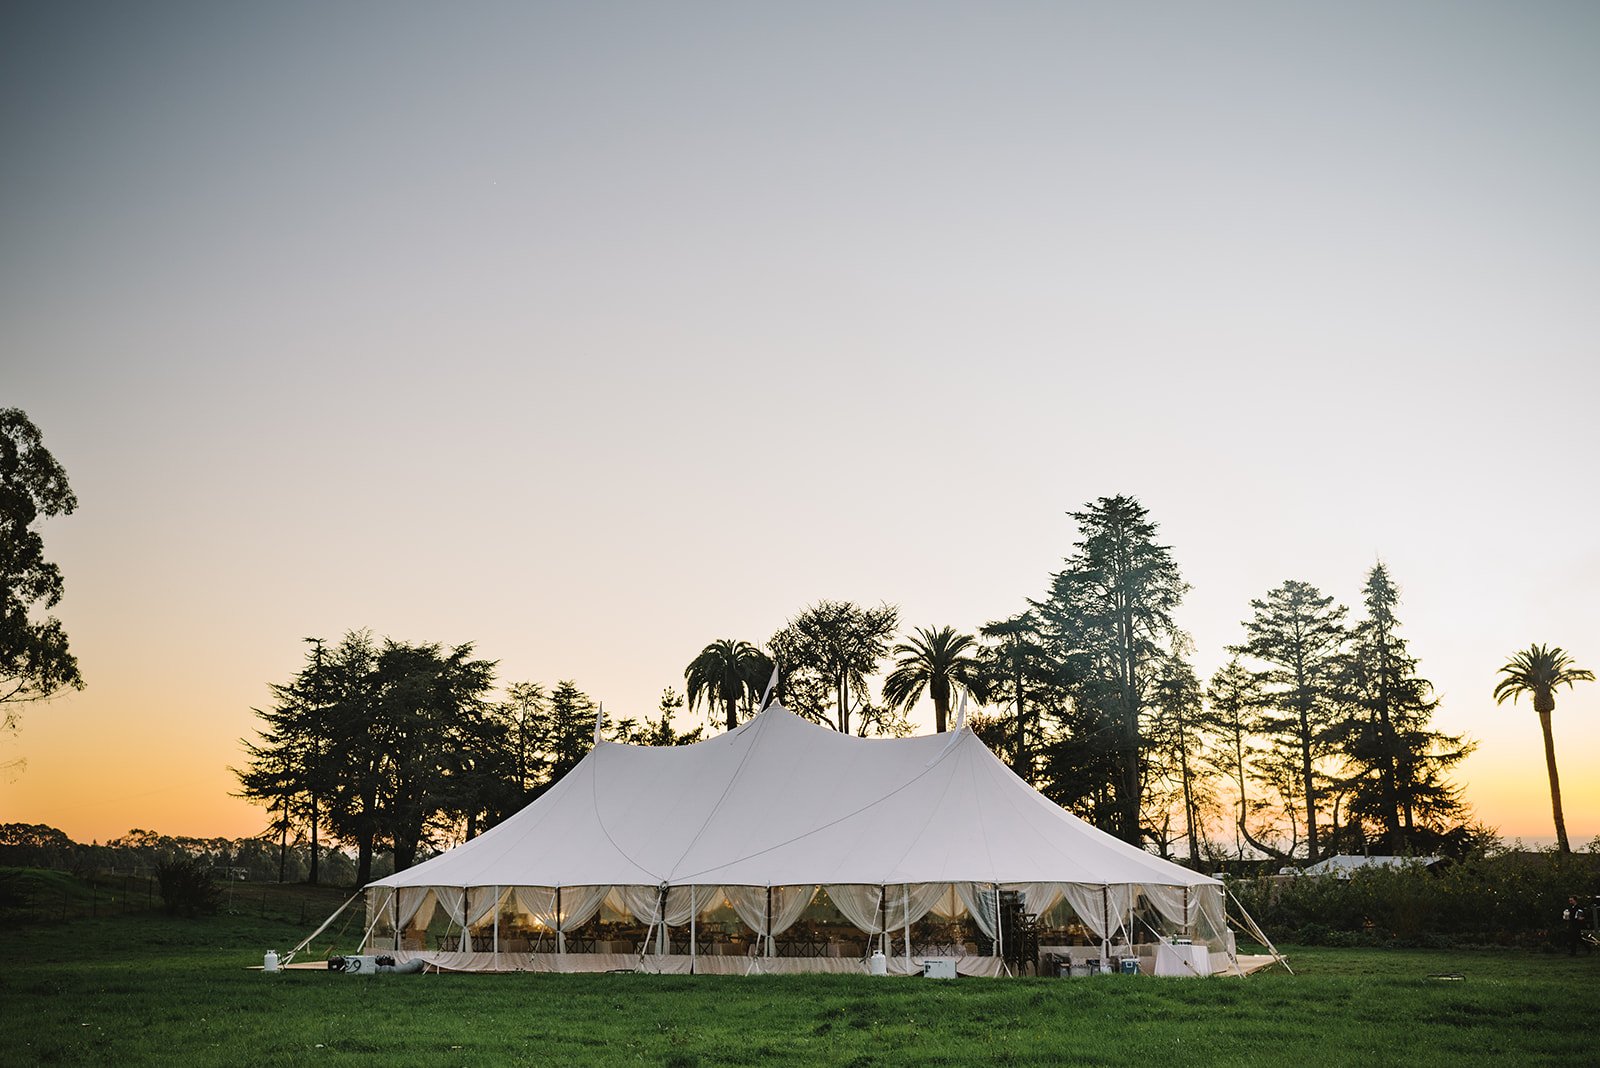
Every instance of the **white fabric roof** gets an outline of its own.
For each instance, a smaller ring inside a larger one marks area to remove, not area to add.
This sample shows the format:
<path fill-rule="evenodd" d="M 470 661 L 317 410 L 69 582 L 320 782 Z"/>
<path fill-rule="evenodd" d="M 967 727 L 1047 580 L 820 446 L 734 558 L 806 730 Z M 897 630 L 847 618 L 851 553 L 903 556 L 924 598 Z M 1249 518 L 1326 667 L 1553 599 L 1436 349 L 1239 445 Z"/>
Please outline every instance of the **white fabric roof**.
<path fill-rule="evenodd" d="M 1057 882 L 1183 886 L 1220 885 L 1215 880 L 1161 859 L 1092 827 L 1040 795 L 995 757 L 971 731 L 897 739 L 862 739 L 817 726 L 775 705 L 732 732 L 686 747 L 641 747 L 602 742 L 539 799 L 482 835 L 446 853 L 376 882 L 374 886 L 782 885 Z"/>

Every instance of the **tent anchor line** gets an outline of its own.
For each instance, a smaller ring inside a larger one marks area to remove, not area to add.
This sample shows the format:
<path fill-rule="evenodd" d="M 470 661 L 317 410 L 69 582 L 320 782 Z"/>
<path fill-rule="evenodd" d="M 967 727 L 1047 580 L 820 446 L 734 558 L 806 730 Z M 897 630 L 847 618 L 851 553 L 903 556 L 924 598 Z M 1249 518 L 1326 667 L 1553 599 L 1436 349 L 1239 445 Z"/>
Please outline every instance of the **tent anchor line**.
<path fill-rule="evenodd" d="M 1276 961 L 1281 964 L 1291 975 L 1295 974 L 1285 958 L 1277 951 L 1275 947 L 1255 922 L 1248 912 L 1230 889 L 1226 889 L 1227 897 L 1233 901 L 1239 912 L 1249 924 L 1248 930 L 1237 923 L 1229 919 L 1239 931 L 1259 940 L 1269 951 Z"/>
<path fill-rule="evenodd" d="M 357 898 L 362 896 L 362 890 L 357 890 L 319 927 L 289 951 L 280 962 L 280 966 L 285 966 L 291 962 L 296 954 L 310 944 L 313 940 L 330 926 Z M 370 929 L 366 935 L 370 937 Z"/>

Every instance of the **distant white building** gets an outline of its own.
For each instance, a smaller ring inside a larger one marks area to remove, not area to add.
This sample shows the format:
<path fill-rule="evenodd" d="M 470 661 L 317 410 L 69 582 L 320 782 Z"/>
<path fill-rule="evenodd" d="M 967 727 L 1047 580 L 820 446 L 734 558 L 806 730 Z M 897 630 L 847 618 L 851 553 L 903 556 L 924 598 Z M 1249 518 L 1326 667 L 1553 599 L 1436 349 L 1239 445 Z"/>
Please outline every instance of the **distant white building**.
<path fill-rule="evenodd" d="M 1436 856 L 1371 856 L 1337 855 L 1318 862 L 1305 868 L 1303 873 L 1307 875 L 1332 875 L 1341 879 L 1348 879 L 1358 870 L 1374 868 L 1398 868 L 1415 867 L 1426 868 L 1440 862 L 1443 858 Z"/>

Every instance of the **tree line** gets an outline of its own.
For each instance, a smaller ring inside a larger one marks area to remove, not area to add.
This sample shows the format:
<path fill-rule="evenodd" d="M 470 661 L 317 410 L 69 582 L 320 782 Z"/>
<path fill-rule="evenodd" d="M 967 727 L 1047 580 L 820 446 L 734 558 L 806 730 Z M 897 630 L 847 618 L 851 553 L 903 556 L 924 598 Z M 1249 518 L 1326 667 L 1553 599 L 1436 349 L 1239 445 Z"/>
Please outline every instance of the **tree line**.
<path fill-rule="evenodd" d="M 1070 811 L 1129 842 L 1196 863 L 1255 857 L 1311 861 L 1338 852 L 1461 852 L 1481 844 L 1492 832 L 1475 825 L 1451 771 L 1474 749 L 1472 740 L 1435 728 L 1438 700 L 1402 630 L 1399 586 L 1381 562 L 1367 572 L 1356 613 L 1306 581 L 1289 579 L 1250 602 L 1228 662 L 1207 680 L 1196 673 L 1193 642 L 1175 621 L 1188 587 L 1145 507 L 1131 496 L 1101 497 L 1073 514 L 1080 538 L 1041 592 L 1012 615 L 963 631 L 949 625 L 919 626 L 902 635 L 897 607 L 824 600 L 805 607 L 762 643 L 733 638 L 711 641 L 685 666 L 683 696 L 669 686 L 653 719 L 604 722 L 608 736 L 637 744 L 668 745 L 696 741 L 708 730 L 732 730 L 773 699 L 808 720 L 857 735 L 905 735 L 911 710 L 927 696 L 938 732 L 948 729 L 959 701 L 972 702 L 971 727 L 1024 779 Z M 475 658 L 471 646 L 410 645 L 356 631 L 334 644 L 312 639 L 301 672 L 273 689 L 258 740 L 247 742 L 241 794 L 268 807 L 281 842 L 309 840 L 313 859 L 328 836 L 354 847 L 362 874 L 376 848 L 392 849 L 397 867 L 412 864 L 422 848 L 468 838 L 520 809 L 577 763 L 592 744 L 599 709 L 573 682 L 510 684 L 493 699 L 495 664 Z M 1551 687 L 1585 677 L 1565 659 L 1551 677 L 1546 661 L 1507 664 L 1498 699 L 1529 692 L 1546 720 Z M 685 706 L 706 715 L 705 725 L 681 734 L 672 720 Z M 1551 749 L 1552 793 L 1561 822 Z"/>
<path fill-rule="evenodd" d="M 1174 621 L 1188 587 L 1146 510 L 1134 497 L 1102 497 L 1074 513 L 1081 537 L 1040 595 L 1011 615 L 962 632 L 949 625 L 918 627 L 898 641 L 899 609 L 823 600 L 796 614 L 764 644 L 725 638 L 707 644 L 685 669 L 686 698 L 668 687 L 654 718 L 611 723 L 612 737 L 643 745 L 696 741 L 706 729 L 731 729 L 757 711 L 776 673 L 776 696 L 796 713 L 844 732 L 897 735 L 909 732 L 908 714 L 926 694 L 939 732 L 947 729 L 953 702 L 965 695 L 980 707 L 972 726 L 1023 778 L 1063 805 L 1125 840 L 1197 859 L 1246 854 L 1314 859 L 1335 851 L 1451 849 L 1477 833 L 1450 773 L 1472 750 L 1472 741 L 1433 728 L 1437 700 L 1400 630 L 1398 586 L 1380 562 L 1366 576 L 1359 617 L 1308 582 L 1290 579 L 1254 600 L 1229 663 L 1204 682 L 1195 674 L 1193 642 Z M 363 881 L 380 847 L 404 867 L 425 847 L 473 835 L 522 807 L 579 761 L 591 743 L 597 706 L 575 683 L 513 683 L 495 695 L 495 663 L 474 657 L 472 646 L 400 642 L 353 630 L 336 643 L 309 638 L 306 662 L 290 681 L 273 686 L 257 740 L 246 741 L 240 795 L 267 806 L 283 857 L 292 838 L 308 843 L 313 882 L 328 838 L 355 848 Z M 17 408 L 0 409 L 0 737 L 17 729 L 19 708 L 84 684 L 60 621 L 49 615 L 65 589 L 60 569 L 44 557 L 37 521 L 74 512 L 77 500 L 37 427 Z M 1560 647 L 1534 644 L 1511 657 L 1493 694 L 1498 704 L 1528 695 L 1541 727 L 1559 851 L 1568 852 L 1552 724 L 1556 691 L 1595 678 Z M 681 734 L 672 724 L 685 703 L 708 711 L 708 726 Z M 876 700 L 871 688 L 888 662 Z"/>

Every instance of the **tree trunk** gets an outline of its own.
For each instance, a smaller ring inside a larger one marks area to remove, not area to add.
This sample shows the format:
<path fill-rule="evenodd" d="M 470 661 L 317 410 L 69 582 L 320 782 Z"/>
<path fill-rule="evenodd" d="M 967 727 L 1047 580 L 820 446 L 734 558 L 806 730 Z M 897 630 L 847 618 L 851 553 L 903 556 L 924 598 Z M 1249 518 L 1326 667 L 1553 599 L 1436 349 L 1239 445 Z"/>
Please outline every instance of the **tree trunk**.
<path fill-rule="evenodd" d="M 726 730 L 730 732 L 734 730 L 738 726 L 736 699 L 729 696 L 724 696 L 725 708 Z"/>
<path fill-rule="evenodd" d="M 284 813 L 281 828 L 280 849 L 279 884 L 284 883 L 286 878 L 286 864 L 287 842 L 289 827 L 289 803 L 286 795 L 284 799 Z"/>
<path fill-rule="evenodd" d="M 1565 828 L 1551 724 L 1552 700 L 1550 708 L 1539 708 L 1538 712 L 1543 736 L 1546 761 L 1551 793 L 1553 813 L 1559 851 L 1564 854 L 1571 852 Z"/>
<path fill-rule="evenodd" d="M 1300 712 L 1302 765 L 1308 822 L 1307 830 L 1308 838 L 1308 862 L 1315 863 L 1319 858 L 1319 850 L 1316 817 L 1316 798 L 1314 784 L 1309 718 L 1308 713 L 1302 708 Z"/>
<path fill-rule="evenodd" d="M 1392 854 L 1400 854 L 1404 838 L 1401 828 L 1399 794 L 1397 779 L 1397 765 L 1402 759 L 1396 733 L 1393 726 L 1390 706 L 1391 700 L 1389 687 L 1390 663 L 1387 635 L 1380 631 L 1379 642 L 1379 685 L 1378 706 L 1381 731 L 1382 760 L 1381 771 L 1381 783 L 1384 795 L 1385 824 L 1388 835 L 1388 848 Z M 1406 822 L 1409 831 L 1409 818 Z"/>
<path fill-rule="evenodd" d="M 1296 681 L 1296 706 L 1298 710 L 1303 782 L 1307 814 L 1308 862 L 1313 863 L 1320 859 L 1316 815 L 1316 798 L 1312 751 L 1311 700 L 1303 656 L 1297 655 L 1295 667 Z"/>
<path fill-rule="evenodd" d="M 1190 863 L 1198 868 L 1199 857 L 1197 808 L 1193 796 L 1192 781 L 1187 759 L 1187 747 L 1184 721 L 1180 712 L 1178 723 L 1178 732 L 1180 771 L 1185 813 L 1187 842 Z"/>
<path fill-rule="evenodd" d="M 942 694 L 934 692 L 933 697 L 936 725 L 936 733 L 946 733 L 948 720 L 949 696 L 948 692 Z"/>
<path fill-rule="evenodd" d="M 1016 699 L 1016 747 L 1015 766 L 1019 775 L 1033 785 L 1032 769 L 1027 742 L 1022 670 L 1020 659 L 1020 650 L 1014 650 L 1013 668 Z"/>
<path fill-rule="evenodd" d="M 318 885 L 319 877 L 319 823 L 320 817 L 317 793 L 313 790 L 310 797 L 310 820 L 311 828 L 310 853 L 309 884 L 313 886 Z"/>

